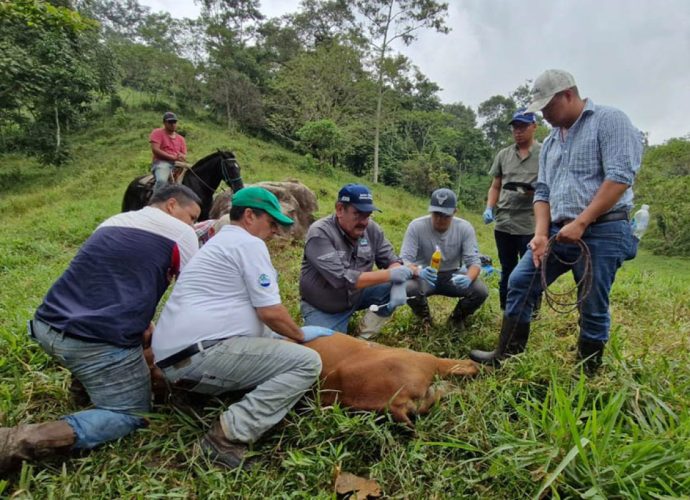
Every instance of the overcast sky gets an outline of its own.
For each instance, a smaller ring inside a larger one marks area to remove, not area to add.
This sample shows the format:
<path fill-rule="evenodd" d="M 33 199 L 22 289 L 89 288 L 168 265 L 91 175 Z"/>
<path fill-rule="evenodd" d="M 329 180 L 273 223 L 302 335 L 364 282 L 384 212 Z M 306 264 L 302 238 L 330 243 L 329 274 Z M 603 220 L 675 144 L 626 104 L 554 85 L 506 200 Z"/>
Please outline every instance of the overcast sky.
<path fill-rule="evenodd" d="M 453 29 L 447 36 L 429 31 L 420 33 L 418 42 L 401 50 L 433 81 L 443 88 L 440 94 L 443 103 L 462 102 L 476 109 L 479 103 L 496 94 L 506 95 L 528 79 L 532 80 L 547 68 L 567 69 L 574 75 L 582 95 L 592 98 L 596 103 L 614 106 L 626 112 L 637 127 L 650 134 L 650 143 L 657 144 L 669 138 L 690 135 L 690 0 L 447 0 L 449 4 L 448 26 Z M 191 0 L 139 0 L 156 11 L 168 11 L 175 17 L 197 17 L 199 9 Z M 261 0 L 261 10 L 268 18 L 297 10 L 299 0 Z"/>

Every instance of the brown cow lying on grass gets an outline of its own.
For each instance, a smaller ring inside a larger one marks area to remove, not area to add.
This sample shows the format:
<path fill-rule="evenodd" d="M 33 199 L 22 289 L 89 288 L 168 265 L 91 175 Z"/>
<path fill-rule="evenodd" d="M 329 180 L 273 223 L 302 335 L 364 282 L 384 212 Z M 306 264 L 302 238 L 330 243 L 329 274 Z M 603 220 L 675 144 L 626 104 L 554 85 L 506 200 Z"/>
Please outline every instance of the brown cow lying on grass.
<path fill-rule="evenodd" d="M 356 338 L 340 333 L 335 333 L 331 336 L 318 338 L 304 345 L 318 352 L 322 361 L 321 384 L 321 405 L 331 405 L 337 401 L 343 406 L 354 410 L 389 411 L 395 420 L 413 426 L 412 417 L 426 413 L 446 393 L 442 386 L 434 384 L 436 378 L 447 378 L 451 376 L 471 376 L 478 373 L 478 365 L 470 360 L 442 359 L 427 353 L 391 347 Z M 148 347 L 144 352 L 152 372 L 152 386 L 158 400 L 164 401 L 167 389 L 162 374 L 154 365 L 151 351 Z M 144 347 L 150 346 L 151 328 L 144 336 Z"/>
<path fill-rule="evenodd" d="M 426 413 L 446 392 L 433 384 L 436 377 L 445 378 L 452 376 L 470 376 L 478 373 L 478 365 L 470 360 L 442 359 L 427 353 L 390 347 L 356 338 L 340 333 L 336 333 L 329 337 L 320 337 L 304 345 L 317 351 L 322 359 L 321 386 L 321 405 L 331 405 L 337 400 L 343 406 L 357 410 L 389 411 L 395 420 L 412 425 L 411 417 Z"/>

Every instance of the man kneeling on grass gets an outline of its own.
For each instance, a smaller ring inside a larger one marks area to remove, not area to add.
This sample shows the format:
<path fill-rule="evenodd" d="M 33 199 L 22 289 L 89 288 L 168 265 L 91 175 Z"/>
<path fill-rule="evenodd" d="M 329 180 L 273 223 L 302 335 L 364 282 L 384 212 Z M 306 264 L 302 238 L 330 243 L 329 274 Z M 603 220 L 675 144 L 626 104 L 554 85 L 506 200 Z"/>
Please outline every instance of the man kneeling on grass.
<path fill-rule="evenodd" d="M 332 330 L 316 326 L 299 328 L 281 303 L 277 274 L 272 264 L 265 242 L 278 233 L 279 225 L 288 226 L 294 222 L 283 214 L 276 196 L 262 187 L 246 187 L 233 196 L 229 224 L 205 244 L 181 276 L 163 311 L 153 336 L 152 347 L 156 363 L 173 387 L 202 394 L 219 395 L 226 392 L 253 389 L 238 402 L 228 407 L 200 442 L 201 449 L 212 460 L 229 468 L 248 465 L 244 459 L 248 446 L 281 420 L 318 378 L 321 370 L 321 359 L 316 352 L 298 344 L 278 339 L 274 332 L 300 343 L 325 335 L 332 335 Z"/>
<path fill-rule="evenodd" d="M 197 251 L 198 242 L 192 226 L 200 212 L 200 200 L 188 187 L 169 184 L 160 189 L 152 198 L 149 206 L 137 211 L 118 214 L 103 222 L 84 244 L 64 273 L 51 288 L 29 324 L 30 335 L 84 386 L 95 407 L 65 417 L 57 421 L 0 429 L 0 474 L 19 465 L 21 461 L 43 457 L 57 451 L 92 448 L 102 443 L 120 438 L 145 425 L 144 414 L 151 410 L 151 389 L 149 369 L 143 355 L 142 338 L 154 315 L 158 302 L 172 279 Z"/>

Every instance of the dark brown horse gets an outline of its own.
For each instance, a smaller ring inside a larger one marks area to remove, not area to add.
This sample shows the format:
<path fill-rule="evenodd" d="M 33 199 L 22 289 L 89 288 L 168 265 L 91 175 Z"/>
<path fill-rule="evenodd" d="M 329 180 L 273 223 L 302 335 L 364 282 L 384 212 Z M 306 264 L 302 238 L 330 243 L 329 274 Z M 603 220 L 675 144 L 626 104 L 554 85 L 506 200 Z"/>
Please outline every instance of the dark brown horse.
<path fill-rule="evenodd" d="M 219 150 L 203 158 L 193 165 L 189 171 L 185 173 L 181 183 L 192 189 L 201 199 L 202 203 L 199 221 L 207 220 L 213 200 L 213 196 L 222 179 L 235 192 L 244 187 L 240 172 L 240 168 L 233 152 Z M 134 179 L 127 187 L 122 204 L 122 211 L 138 210 L 146 206 L 151 196 L 154 180 L 146 183 L 141 182 L 146 176 L 141 176 Z"/>

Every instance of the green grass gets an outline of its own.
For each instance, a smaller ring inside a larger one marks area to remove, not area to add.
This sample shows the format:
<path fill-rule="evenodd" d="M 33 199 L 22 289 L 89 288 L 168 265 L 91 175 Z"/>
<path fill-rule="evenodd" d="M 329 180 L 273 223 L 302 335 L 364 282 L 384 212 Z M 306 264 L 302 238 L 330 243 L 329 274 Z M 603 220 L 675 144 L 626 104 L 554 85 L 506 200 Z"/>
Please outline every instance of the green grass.
<path fill-rule="evenodd" d="M 514 498 L 548 496 L 559 498 L 676 498 L 690 495 L 690 355 L 690 261 L 652 256 L 643 252 L 620 270 L 612 294 L 613 329 L 601 374 L 592 380 L 582 377 L 574 359 L 578 317 L 544 310 L 533 331 L 526 354 L 507 362 L 501 371 L 486 372 L 473 380 L 456 380 L 453 393 L 417 423 L 413 433 L 384 415 L 348 412 L 337 407 L 321 408 L 313 396 L 298 407 L 256 446 L 260 465 L 248 472 L 229 473 L 208 465 L 194 454 L 194 444 L 228 401 L 211 400 L 197 416 L 189 417 L 166 405 L 156 406 L 149 429 L 68 460 L 26 464 L 21 472 L 0 480 L 0 494 L 34 498 L 135 497 L 283 497 L 333 497 L 333 475 L 336 468 L 377 479 L 387 496 L 411 498 Z M 4 426 L 53 419 L 74 410 L 67 396 L 68 374 L 25 336 L 25 322 L 85 239 L 100 221 L 119 211 L 122 194 L 130 179 L 147 171 L 149 160 L 147 135 L 160 118 L 157 112 L 130 112 L 125 123 L 102 120 L 72 139 L 74 161 L 62 168 L 45 167 L 19 155 L 0 158 L 0 356 L 0 424 Z M 303 158 L 273 145 L 227 131 L 206 122 L 180 122 L 194 159 L 218 147 L 235 150 L 246 182 L 298 178 L 318 194 L 320 216 L 329 213 L 340 185 L 361 180 L 340 171 L 317 172 L 302 168 Z M 455 303 L 445 297 L 430 299 L 437 326 L 423 331 L 407 308 L 397 311 L 380 342 L 452 357 L 466 357 L 471 348 L 494 346 L 500 322 L 496 277 L 489 278 L 491 294 L 463 337 L 446 328 L 444 321 Z M 377 186 L 374 197 L 384 212 L 375 216 L 398 249 L 409 220 L 424 213 L 428 201 L 391 188 Z M 301 245 L 272 245 L 274 263 L 280 272 L 282 297 L 296 318 Z M 481 224 L 480 215 L 463 211 L 459 214 L 476 225 L 481 251 L 496 258 L 491 228 Z M 569 286 L 571 278 L 567 275 L 556 286 Z"/>

